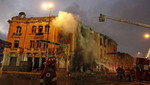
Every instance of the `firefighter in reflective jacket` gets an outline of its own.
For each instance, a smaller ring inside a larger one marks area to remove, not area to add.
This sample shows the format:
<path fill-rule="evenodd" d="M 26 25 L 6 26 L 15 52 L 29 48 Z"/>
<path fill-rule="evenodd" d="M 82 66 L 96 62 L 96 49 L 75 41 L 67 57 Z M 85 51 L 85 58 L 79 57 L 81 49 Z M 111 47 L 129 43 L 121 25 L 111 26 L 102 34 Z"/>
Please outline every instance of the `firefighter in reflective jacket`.
<path fill-rule="evenodd" d="M 49 57 L 47 61 L 43 63 L 45 64 L 43 65 L 47 65 L 46 66 L 42 72 L 41 71 L 40 81 L 40 85 L 57 85 L 57 80 L 55 67 L 56 59 L 55 57 Z"/>

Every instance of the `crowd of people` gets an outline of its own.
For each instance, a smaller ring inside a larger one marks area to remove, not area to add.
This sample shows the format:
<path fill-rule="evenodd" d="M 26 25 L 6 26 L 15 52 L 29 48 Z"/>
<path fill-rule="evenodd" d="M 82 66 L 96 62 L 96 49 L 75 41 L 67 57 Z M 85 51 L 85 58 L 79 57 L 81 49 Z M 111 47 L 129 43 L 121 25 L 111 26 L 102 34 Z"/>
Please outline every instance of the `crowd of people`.
<path fill-rule="evenodd" d="M 135 72 L 133 68 L 132 69 L 128 68 L 127 68 L 124 70 L 123 68 L 119 67 L 116 69 L 117 75 L 117 79 L 121 80 L 125 80 L 132 81 L 135 79 Z"/>

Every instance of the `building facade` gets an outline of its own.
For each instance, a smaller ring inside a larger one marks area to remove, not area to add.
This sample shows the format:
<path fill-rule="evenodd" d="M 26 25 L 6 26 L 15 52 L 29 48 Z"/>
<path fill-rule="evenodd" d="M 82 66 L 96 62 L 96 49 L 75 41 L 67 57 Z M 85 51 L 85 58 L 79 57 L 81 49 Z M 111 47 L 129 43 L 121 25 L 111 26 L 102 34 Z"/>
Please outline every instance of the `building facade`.
<path fill-rule="evenodd" d="M 7 41 L 12 43 L 12 45 L 10 49 L 6 48 L 5 49 L 3 53 L 4 54 L 3 59 L 3 66 L 2 70 L 11 70 L 28 71 L 39 70 L 43 69 L 44 65 L 43 64 L 47 58 L 51 56 L 55 56 L 57 59 L 57 67 L 65 69 L 68 62 L 69 64 L 69 68 L 72 69 L 76 70 L 80 70 L 81 66 L 85 65 L 86 67 L 88 66 L 92 66 L 100 71 L 100 69 L 104 67 L 110 70 L 112 70 L 113 69 L 115 65 L 113 60 L 117 55 L 116 56 L 117 50 L 117 43 L 113 40 L 107 36 L 100 33 L 98 33 L 91 29 L 90 27 L 86 26 L 79 22 L 75 33 L 68 33 L 66 37 L 65 33 L 59 30 L 52 25 L 52 20 L 56 18 L 52 16 L 50 17 L 36 17 L 26 18 L 26 17 L 25 13 L 21 12 L 18 16 L 12 17 L 12 19 L 8 21 L 10 25 L 8 35 Z M 66 55 L 66 48 L 60 46 L 56 46 L 52 44 L 49 44 L 40 42 L 40 40 L 46 40 L 59 43 L 66 44 L 70 46 L 70 52 L 69 61 L 66 60 L 67 56 Z"/>
<path fill-rule="evenodd" d="M 8 42 L 0 39 L 0 69 L 2 65 L 3 56 L 3 52 L 4 48 L 11 48 L 11 43 Z"/>
<path fill-rule="evenodd" d="M 79 62 L 77 62 L 77 64 L 81 63 L 80 66 L 84 66 L 86 64 L 84 63 L 88 64 L 92 64 L 93 62 L 93 64 L 92 68 L 94 69 L 96 68 L 97 72 L 98 71 L 104 70 L 103 71 L 107 69 L 107 70 L 111 70 L 114 71 L 115 69 L 115 65 L 114 58 L 117 57 L 117 43 L 113 40 L 107 36 L 103 34 L 99 33 L 96 32 L 89 27 L 82 24 L 79 24 L 78 28 L 79 32 L 78 30 L 78 35 L 77 40 L 78 38 L 78 44 L 77 48 L 78 50 L 76 54 L 80 54 L 75 56 L 76 57 L 81 56 L 76 60 L 82 60 Z M 81 58 L 82 56 L 83 58 L 83 59 Z M 88 58 L 89 60 L 89 61 L 87 60 Z M 91 61 L 95 60 L 94 61 L 94 62 Z M 83 62 L 84 64 L 82 64 Z M 86 65 L 85 67 L 87 67 Z"/>
<path fill-rule="evenodd" d="M 134 62 L 135 58 L 134 58 L 130 55 L 126 53 L 120 52 L 116 53 L 118 54 L 117 63 L 116 61 L 117 66 L 124 68 L 124 69 L 129 68 L 133 68 L 133 64 L 136 62 Z"/>
<path fill-rule="evenodd" d="M 18 16 L 14 17 L 12 17 L 12 19 L 8 21 L 10 25 L 8 35 L 7 41 L 12 43 L 11 49 L 5 49 L 4 52 L 3 63 L 4 69 L 2 70 L 9 70 L 9 68 L 8 66 L 14 67 L 17 66 L 13 69 L 19 69 L 16 67 L 20 66 L 21 65 L 21 61 L 25 61 L 32 62 L 29 67 L 30 67 L 31 65 L 32 69 L 43 68 L 43 63 L 48 56 L 52 56 L 54 51 L 55 50 L 59 47 L 52 45 L 40 42 L 40 40 L 47 40 L 51 41 L 56 42 L 58 41 L 56 37 L 58 37 L 58 30 L 53 28 L 52 24 L 51 26 L 51 21 L 56 17 L 42 17 L 26 18 L 26 17 L 25 13 L 21 12 Z"/>

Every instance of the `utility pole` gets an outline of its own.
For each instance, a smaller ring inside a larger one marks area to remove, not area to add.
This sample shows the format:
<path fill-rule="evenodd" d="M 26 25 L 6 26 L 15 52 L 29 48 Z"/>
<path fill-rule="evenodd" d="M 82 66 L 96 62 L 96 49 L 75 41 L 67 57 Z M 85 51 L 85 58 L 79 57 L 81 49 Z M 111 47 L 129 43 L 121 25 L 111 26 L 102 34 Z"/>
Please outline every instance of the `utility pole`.
<path fill-rule="evenodd" d="M 49 13 L 48 28 L 47 29 L 47 39 L 49 42 L 49 36 L 50 24 L 50 19 L 51 9 L 53 8 L 53 4 L 51 3 L 47 3 L 49 4 L 44 4 L 42 5 L 44 9 L 48 9 Z M 49 44 L 45 43 L 46 47 L 46 58 L 48 58 L 48 45 Z"/>

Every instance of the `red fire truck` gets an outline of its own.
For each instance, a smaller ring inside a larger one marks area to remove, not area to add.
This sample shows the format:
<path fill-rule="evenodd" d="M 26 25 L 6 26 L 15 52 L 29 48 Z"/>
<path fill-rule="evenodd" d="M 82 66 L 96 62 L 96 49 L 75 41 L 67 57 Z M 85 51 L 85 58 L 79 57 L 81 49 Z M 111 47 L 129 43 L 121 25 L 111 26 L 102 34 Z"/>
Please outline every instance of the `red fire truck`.
<path fill-rule="evenodd" d="M 144 80 L 148 81 L 146 80 L 150 81 L 150 60 L 146 59 L 147 58 L 150 57 L 150 48 L 149 51 L 146 57 L 146 58 L 136 58 L 135 65 L 136 63 L 135 68 L 135 80 L 138 80 L 136 81 L 140 80 Z M 127 20 L 125 20 L 117 18 L 109 17 L 105 15 L 101 14 L 100 13 L 99 22 L 104 22 L 106 18 L 107 19 L 108 19 L 116 21 L 125 23 L 129 24 L 133 24 L 134 25 L 143 27 L 148 28 L 150 28 L 150 25 L 136 22 L 131 21 Z"/>
<path fill-rule="evenodd" d="M 136 58 L 136 60 L 135 65 L 136 63 L 135 68 L 135 80 L 138 81 L 144 80 L 145 81 L 150 81 L 150 60 L 143 58 Z"/>

